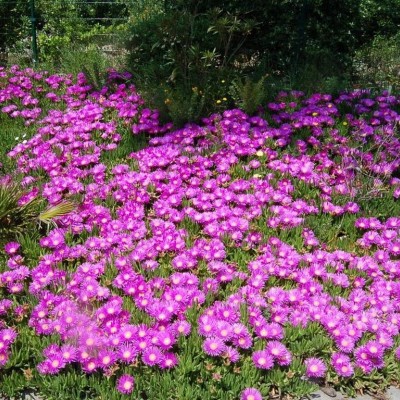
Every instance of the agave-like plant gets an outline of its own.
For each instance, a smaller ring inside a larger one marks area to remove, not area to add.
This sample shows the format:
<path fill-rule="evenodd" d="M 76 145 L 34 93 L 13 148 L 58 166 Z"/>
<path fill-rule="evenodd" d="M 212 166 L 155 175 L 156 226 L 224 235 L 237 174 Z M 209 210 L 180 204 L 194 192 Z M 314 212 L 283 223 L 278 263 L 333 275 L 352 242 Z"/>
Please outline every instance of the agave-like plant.
<path fill-rule="evenodd" d="M 19 183 L 2 182 L 0 185 L 0 243 L 2 244 L 8 241 L 13 240 L 18 236 L 25 233 L 39 229 L 41 223 L 45 223 L 46 225 L 50 226 L 55 224 L 54 219 L 70 212 L 74 209 L 74 205 L 70 202 L 66 201 L 61 202 L 57 205 L 51 206 L 41 212 L 39 211 L 43 206 L 44 201 L 39 195 L 23 204 L 19 203 L 24 192 Z"/>
<path fill-rule="evenodd" d="M 50 227 L 51 226 L 56 226 L 54 219 L 61 216 L 68 214 L 74 210 L 75 206 L 72 202 L 64 200 L 52 206 L 48 207 L 38 215 L 38 219 L 39 223 L 43 223 Z"/>
<path fill-rule="evenodd" d="M 36 198 L 23 205 L 18 204 L 22 194 L 21 187 L 18 183 L 0 183 L 0 242 L 4 243 L 5 241 L 14 239 L 18 235 L 26 231 L 32 223 L 33 220 L 37 217 L 40 205 L 40 201 Z"/>

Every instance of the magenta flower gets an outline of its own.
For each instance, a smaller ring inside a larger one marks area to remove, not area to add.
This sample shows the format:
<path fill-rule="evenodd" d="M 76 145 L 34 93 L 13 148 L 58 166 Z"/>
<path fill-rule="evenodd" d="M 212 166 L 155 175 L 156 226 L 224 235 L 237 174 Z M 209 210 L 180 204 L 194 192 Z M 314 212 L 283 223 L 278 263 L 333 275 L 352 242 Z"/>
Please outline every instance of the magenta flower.
<path fill-rule="evenodd" d="M 383 357 L 384 349 L 382 345 L 377 341 L 372 340 L 372 341 L 367 342 L 365 345 L 366 350 L 368 353 L 369 357 L 374 358 L 381 358 Z"/>
<path fill-rule="evenodd" d="M 118 379 L 116 388 L 120 393 L 125 394 L 131 394 L 134 388 L 134 378 L 130 375 L 124 374 Z"/>
<path fill-rule="evenodd" d="M 0 349 L 0 367 L 4 366 L 7 362 L 9 357 L 8 354 L 5 349 Z"/>
<path fill-rule="evenodd" d="M 38 365 L 38 369 L 40 373 L 47 374 L 51 374 L 49 375 L 57 374 L 61 369 L 65 367 L 66 363 L 62 357 L 61 355 L 52 355 Z"/>
<path fill-rule="evenodd" d="M 339 376 L 348 377 L 352 376 L 354 372 L 354 369 L 351 363 L 350 357 L 348 355 L 340 353 L 334 353 L 332 356 L 332 365 L 334 369 Z"/>
<path fill-rule="evenodd" d="M 91 358 L 87 358 L 89 359 L 84 360 L 82 364 L 82 369 L 83 369 L 85 373 L 89 374 L 94 372 L 99 366 L 96 359 Z"/>
<path fill-rule="evenodd" d="M 354 373 L 354 369 L 350 362 L 345 364 L 339 365 L 335 367 L 335 370 L 338 375 L 344 377 L 351 377 Z"/>
<path fill-rule="evenodd" d="M 108 350 L 101 350 L 99 353 L 97 358 L 99 366 L 102 368 L 107 368 L 112 365 L 115 361 L 116 359 L 116 355 L 112 352 Z"/>
<path fill-rule="evenodd" d="M 5 329 L 1 331 L 0 332 L 0 340 L 2 340 L 8 345 L 9 345 L 14 342 L 17 336 L 17 334 L 14 329 L 8 328 L 10 329 Z"/>
<path fill-rule="evenodd" d="M 204 352 L 209 355 L 212 356 L 218 356 L 222 354 L 223 354 L 226 349 L 226 347 L 222 339 L 215 337 L 210 337 L 205 340 L 202 347 Z"/>
<path fill-rule="evenodd" d="M 395 351 L 395 355 L 398 361 L 399 360 L 400 362 L 400 347 L 398 347 Z"/>
<path fill-rule="evenodd" d="M 267 350 L 261 350 L 259 351 L 255 351 L 252 356 L 252 359 L 255 366 L 260 369 L 270 369 L 273 367 L 274 363 L 273 357 L 271 356 Z"/>
<path fill-rule="evenodd" d="M 233 363 L 237 362 L 240 358 L 240 354 L 235 348 L 228 346 L 227 345 L 225 355 L 229 361 Z"/>
<path fill-rule="evenodd" d="M 309 228 L 303 229 L 303 249 L 298 250 L 276 237 L 266 240 L 257 226 L 260 219 L 272 228 L 286 231 L 302 224 L 307 216 L 324 212 L 332 216 L 359 213 L 359 205 L 344 198 L 356 199 L 360 189 L 353 180 L 363 168 L 374 175 L 373 190 L 392 189 L 383 192 L 399 197 L 400 179 L 391 175 L 400 167 L 397 157 L 399 144 L 393 127 L 398 117 L 398 98 L 387 93 L 370 100 L 367 92 L 357 91 L 334 98 L 328 95 L 315 94 L 306 99 L 300 92 L 281 92 L 268 109 L 276 127 L 270 127 L 262 117 L 250 117 L 240 110 L 228 110 L 205 119 L 201 125 L 192 124 L 162 136 L 172 125 L 162 127 L 158 121 L 158 112 L 144 107 L 143 101 L 130 83 L 118 85 L 129 76 L 111 71 L 108 80 L 109 86 L 94 93 L 82 73 L 76 77 L 46 74 L 16 67 L 1 68 L 0 112 L 29 124 L 39 120 L 34 137 L 20 140 L 10 152 L 27 193 L 20 199 L 23 204 L 40 195 L 51 205 L 73 198 L 83 198 L 74 211 L 57 219 L 57 227 L 39 240 L 47 254 L 39 257 L 33 268 L 28 268 L 16 242 L 5 245 L 8 258 L 0 275 L 0 284 L 6 292 L 17 294 L 27 289 L 39 302 L 30 314 L 29 325 L 37 334 L 58 335 L 61 344 L 47 346 L 43 353 L 46 359 L 37 368 L 43 374 L 54 374 L 73 361 L 89 374 L 101 368 L 108 374 L 115 363 L 130 364 L 140 355 L 144 364 L 164 369 L 174 367 L 179 361 L 172 351 L 177 339 L 184 341 L 192 326 L 186 321 L 188 309 L 207 302 L 207 308 L 198 320 L 198 332 L 203 338 L 204 353 L 232 362 L 238 361 L 240 349 L 251 349 L 253 362 L 260 369 L 290 365 L 293 356 L 280 341 L 285 337 L 284 323 L 301 328 L 312 322 L 318 323 L 339 349 L 331 358 L 332 369 L 343 378 L 351 377 L 356 366 L 366 374 L 384 366 L 384 354 L 392 352 L 400 324 L 396 297 L 397 291 L 400 218 L 359 218 L 355 223 L 360 239 L 355 243 L 364 253 L 332 250 Z M 132 132 L 156 134 L 145 148 L 128 156 L 136 163 L 119 164 L 111 168 L 101 162 L 105 153 L 116 148 L 122 139 L 115 117 Z M 6 363 L 16 334 L 7 326 L 11 317 L 24 318 L 29 311 L 4 299 L 0 304 L 0 366 Z M 327 368 L 321 358 L 310 358 L 305 361 L 307 377 L 323 377 Z M 258 256 L 246 265 L 231 257 L 234 248 L 249 250 Z M 173 273 L 162 278 L 149 278 L 162 266 L 164 254 L 171 260 Z M 144 314 L 147 324 L 131 324 L 131 302 Z M 237 289 L 223 301 L 212 300 L 233 279 Z M 66 104 L 44 114 L 40 108 L 42 98 Z M 261 400 L 261 394 L 253 387 L 242 391 L 242 400 Z M 367 140 L 374 144 L 384 143 L 377 158 L 362 146 Z M 297 189 L 305 183 L 320 199 L 305 199 Z M 267 341 L 265 350 L 254 351 L 253 338 Z M 115 267 L 117 274 L 111 282 L 105 275 L 109 263 Z M 374 338 L 354 349 L 365 333 Z M 352 108 L 354 112 L 342 115 L 340 103 Z M 294 140 L 298 151 L 293 153 L 284 148 Z M 307 138 L 296 140 L 297 132 L 307 129 Z M 349 135 L 343 135 L 337 124 L 346 124 Z M 192 237 L 190 225 L 196 227 L 200 236 Z M 66 272 L 64 264 L 70 262 L 77 267 Z M 282 286 L 284 280 L 297 288 L 288 290 Z M 242 323 L 243 311 L 248 315 L 248 327 Z M 3 176 L 1 183 L 11 182 L 12 176 Z M 221 149 L 210 152 L 217 141 Z M 327 286 L 336 286 L 334 297 Z M 266 282 L 272 280 L 275 286 L 266 288 Z M 271 214 L 263 219 L 263 213 L 267 208 Z M 395 356 L 400 359 L 400 349 L 395 349 Z"/>
<path fill-rule="evenodd" d="M 160 364 L 160 368 L 165 369 L 173 368 L 174 367 L 178 364 L 178 360 L 175 354 L 173 353 L 168 352 L 164 354 L 164 358 Z"/>
<path fill-rule="evenodd" d="M 118 358 L 122 361 L 128 364 L 132 362 L 136 357 L 138 353 L 138 351 L 136 347 L 132 344 L 125 343 L 119 347 L 118 354 Z"/>
<path fill-rule="evenodd" d="M 185 320 L 175 322 L 172 326 L 172 331 L 177 334 L 185 336 L 189 335 L 191 331 L 191 327 L 190 323 Z"/>
<path fill-rule="evenodd" d="M 324 377 L 326 372 L 327 368 L 323 360 L 322 360 L 318 358 L 309 358 L 305 360 L 306 372 L 306 376 L 312 378 L 319 378 Z"/>
<path fill-rule="evenodd" d="M 77 350 L 74 346 L 66 344 L 61 347 L 60 352 L 62 356 L 62 357 L 65 361 L 66 362 L 71 362 L 76 361 L 77 357 Z"/>
<path fill-rule="evenodd" d="M 253 388 L 246 388 L 241 394 L 240 400 L 262 400 L 262 396 L 260 392 L 257 389 Z"/>
<path fill-rule="evenodd" d="M 10 255 L 13 255 L 17 253 L 20 247 L 20 244 L 16 242 L 8 242 L 4 247 L 5 252 Z"/>
<path fill-rule="evenodd" d="M 163 354 L 157 347 L 153 346 L 149 346 L 143 351 L 142 358 L 143 361 L 146 365 L 153 366 L 157 365 L 163 362 L 164 356 Z"/>
<path fill-rule="evenodd" d="M 232 341 L 238 347 L 245 349 L 249 349 L 252 345 L 253 342 L 251 337 L 250 334 L 246 334 L 244 333 L 237 337 L 234 337 Z"/>
<path fill-rule="evenodd" d="M 292 358 L 290 351 L 281 342 L 275 341 L 270 341 L 267 345 L 266 349 L 277 362 L 278 364 L 283 366 L 290 365 Z"/>

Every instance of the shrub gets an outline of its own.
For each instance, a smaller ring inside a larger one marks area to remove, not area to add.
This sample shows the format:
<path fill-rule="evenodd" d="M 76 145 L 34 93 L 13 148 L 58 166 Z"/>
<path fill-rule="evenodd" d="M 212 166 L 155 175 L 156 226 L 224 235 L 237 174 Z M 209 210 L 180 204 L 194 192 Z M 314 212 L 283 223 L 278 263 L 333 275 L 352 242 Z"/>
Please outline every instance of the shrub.
<path fill-rule="evenodd" d="M 106 55 L 96 46 L 76 46 L 78 47 L 68 49 L 64 54 L 60 61 L 60 69 L 63 71 L 69 71 L 73 74 L 76 75 L 82 71 L 85 75 L 86 79 L 91 86 L 96 89 L 100 89 L 105 84 L 107 67 L 111 64 Z"/>
<path fill-rule="evenodd" d="M 266 77 L 265 76 L 255 82 L 248 77 L 243 80 L 237 80 L 233 81 L 229 92 L 234 100 L 237 107 L 242 109 L 248 114 L 253 115 L 257 111 L 258 107 L 262 104 L 265 99 L 266 95 L 265 86 L 265 81 Z"/>
<path fill-rule="evenodd" d="M 225 85 L 219 85 L 221 81 L 230 81 L 239 76 L 245 71 L 245 44 L 256 27 L 255 20 L 246 16 L 242 11 L 230 12 L 229 10 L 213 7 L 204 11 L 199 2 L 187 2 L 179 1 L 172 5 L 153 11 L 150 15 L 144 14 L 132 24 L 128 41 L 128 65 L 142 91 L 153 93 L 152 86 L 164 85 L 170 101 L 167 105 L 171 118 L 176 122 L 181 123 L 200 115 L 196 109 L 205 113 L 210 112 L 217 99 L 227 96 Z M 191 103 L 187 110 L 178 111 L 179 103 L 185 108 L 186 103 Z"/>
<path fill-rule="evenodd" d="M 400 85 L 400 33 L 388 39 L 382 36 L 376 37 L 370 45 L 365 46 L 357 52 L 354 61 L 355 72 L 361 84 L 366 85 L 382 87 L 387 87 L 394 86 L 398 88 Z"/>

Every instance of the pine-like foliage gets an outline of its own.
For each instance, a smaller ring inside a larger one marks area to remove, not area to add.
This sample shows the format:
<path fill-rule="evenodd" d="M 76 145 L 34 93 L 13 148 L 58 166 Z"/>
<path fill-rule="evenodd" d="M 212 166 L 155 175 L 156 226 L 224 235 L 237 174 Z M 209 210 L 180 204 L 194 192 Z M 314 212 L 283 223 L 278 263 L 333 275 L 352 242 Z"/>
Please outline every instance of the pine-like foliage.
<path fill-rule="evenodd" d="M 253 115 L 257 110 L 257 109 L 262 103 L 265 97 L 265 89 L 264 85 L 265 81 L 265 76 L 255 82 L 248 77 L 243 80 L 237 80 L 233 81 L 230 87 L 230 94 L 235 102 L 236 106 L 240 108 L 248 114 Z"/>

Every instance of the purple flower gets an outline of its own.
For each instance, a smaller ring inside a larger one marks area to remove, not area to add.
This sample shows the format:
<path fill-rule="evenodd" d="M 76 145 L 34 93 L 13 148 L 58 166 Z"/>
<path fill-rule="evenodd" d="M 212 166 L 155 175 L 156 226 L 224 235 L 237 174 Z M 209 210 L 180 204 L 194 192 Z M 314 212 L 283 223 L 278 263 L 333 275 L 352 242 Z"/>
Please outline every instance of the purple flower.
<path fill-rule="evenodd" d="M 88 358 L 82 362 L 82 370 L 88 374 L 93 373 L 99 366 L 96 360 L 92 358 Z"/>
<path fill-rule="evenodd" d="M 134 388 L 134 379 L 131 375 L 125 374 L 124 374 L 117 380 L 117 384 L 116 387 L 119 392 L 125 394 L 131 394 Z"/>
<path fill-rule="evenodd" d="M 9 357 L 7 352 L 6 349 L 0 349 L 0 367 L 4 366 L 7 362 Z"/>
<path fill-rule="evenodd" d="M 232 325 L 224 321 L 218 321 L 216 325 L 216 329 L 215 330 L 216 336 L 226 342 L 227 341 L 232 337 Z"/>
<path fill-rule="evenodd" d="M 45 360 L 41 363 L 37 367 L 39 371 L 40 372 L 44 374 L 51 374 L 49 375 L 57 374 L 66 364 L 65 360 L 63 359 L 61 355 L 52 355 Z"/>
<path fill-rule="evenodd" d="M 344 377 L 350 377 L 354 374 L 354 370 L 353 366 L 349 363 L 347 363 L 345 364 L 339 365 L 335 367 L 335 370 L 338 375 Z"/>
<path fill-rule="evenodd" d="M 15 340 L 17 336 L 17 334 L 14 329 L 8 328 L 10 329 L 5 329 L 0 331 L 0 340 L 2 340 L 8 345 L 12 344 Z"/>
<path fill-rule="evenodd" d="M 132 344 L 126 343 L 120 346 L 118 350 L 118 358 L 122 361 L 129 364 L 130 363 L 135 359 L 138 353 L 138 352 L 137 348 Z"/>
<path fill-rule="evenodd" d="M 271 355 L 278 363 L 278 364 L 283 366 L 290 365 L 292 358 L 290 351 L 281 342 L 275 341 L 270 341 L 267 345 L 266 349 Z"/>
<path fill-rule="evenodd" d="M 176 339 L 171 333 L 166 330 L 162 331 L 157 334 L 157 343 L 163 350 L 167 350 L 169 349 L 175 344 L 176 340 Z"/>
<path fill-rule="evenodd" d="M 350 353 L 354 349 L 355 343 L 354 339 L 349 336 L 345 336 L 345 337 L 340 338 L 337 343 L 338 346 L 340 350 L 346 353 Z"/>
<path fill-rule="evenodd" d="M 4 247 L 5 250 L 7 254 L 12 255 L 16 254 L 18 251 L 20 247 L 20 244 L 16 242 L 8 242 Z"/>
<path fill-rule="evenodd" d="M 190 323 L 184 320 L 179 320 L 181 321 L 176 321 L 171 327 L 173 332 L 176 334 L 182 335 L 185 336 L 189 335 L 191 331 L 191 327 Z"/>
<path fill-rule="evenodd" d="M 246 388 L 241 394 L 240 400 L 262 400 L 262 396 L 260 392 L 257 389 L 253 388 Z"/>
<path fill-rule="evenodd" d="M 173 368 L 174 367 L 178 364 L 178 360 L 175 354 L 173 353 L 168 352 L 164 353 L 164 358 L 160 364 L 160 368 L 165 369 Z"/>
<path fill-rule="evenodd" d="M 365 348 L 368 353 L 369 357 L 374 358 L 381 358 L 383 357 L 384 349 L 382 345 L 377 341 L 371 340 L 365 344 Z"/>
<path fill-rule="evenodd" d="M 101 350 L 98 355 L 97 357 L 98 363 L 101 368 L 107 368 L 113 364 L 116 360 L 116 356 L 112 351 L 106 350 Z"/>
<path fill-rule="evenodd" d="M 60 353 L 65 362 L 71 362 L 76 361 L 77 357 L 77 350 L 74 346 L 66 344 L 60 347 Z"/>
<path fill-rule="evenodd" d="M 306 372 L 306 376 L 312 378 L 319 378 L 324 377 L 327 369 L 325 364 L 324 361 L 318 358 L 309 358 L 305 360 Z"/>
<path fill-rule="evenodd" d="M 164 358 L 163 354 L 157 347 L 153 346 L 148 346 L 143 352 L 142 357 L 143 363 L 150 366 L 154 366 L 159 364 L 163 362 Z"/>
<path fill-rule="evenodd" d="M 348 377 L 352 376 L 354 372 L 354 369 L 351 363 L 350 357 L 345 354 L 339 353 L 334 353 L 332 356 L 332 365 L 334 369 L 339 376 Z"/>
<path fill-rule="evenodd" d="M 228 360 L 233 363 L 237 362 L 240 358 L 240 354 L 239 353 L 235 348 L 228 346 L 227 345 L 225 354 Z"/>
<path fill-rule="evenodd" d="M 248 334 L 244 333 L 233 338 L 233 342 L 236 346 L 241 348 L 244 349 L 249 349 L 252 345 L 253 342 L 251 336 L 247 333 Z"/>
<path fill-rule="evenodd" d="M 399 360 L 400 362 L 400 347 L 398 347 L 395 351 L 395 355 L 398 361 Z"/>
<path fill-rule="evenodd" d="M 216 329 L 217 321 L 216 319 L 211 317 L 205 316 L 205 317 L 200 319 L 199 323 L 199 327 L 198 330 L 200 335 L 207 337 L 215 336 L 217 330 Z"/>
<path fill-rule="evenodd" d="M 252 356 L 253 363 L 254 363 L 257 368 L 262 369 L 270 369 L 274 366 L 274 362 L 273 358 L 268 351 L 264 350 L 259 350 L 261 351 L 255 351 Z"/>
<path fill-rule="evenodd" d="M 204 352 L 209 355 L 212 356 L 218 356 L 223 354 L 226 349 L 226 347 L 222 339 L 215 337 L 210 337 L 205 340 L 202 347 Z"/>

